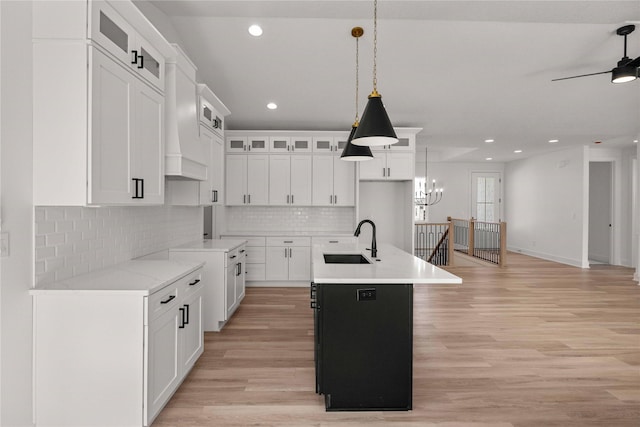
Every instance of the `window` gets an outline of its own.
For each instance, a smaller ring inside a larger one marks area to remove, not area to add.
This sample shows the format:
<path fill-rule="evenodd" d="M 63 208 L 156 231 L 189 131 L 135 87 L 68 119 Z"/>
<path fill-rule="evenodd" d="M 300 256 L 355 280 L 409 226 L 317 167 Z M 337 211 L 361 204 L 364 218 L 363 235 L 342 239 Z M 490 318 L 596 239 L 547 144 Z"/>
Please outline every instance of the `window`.
<path fill-rule="evenodd" d="M 477 221 L 488 222 L 500 222 L 500 190 L 501 178 L 500 173 L 494 172 L 474 172 L 472 175 L 472 215 Z"/>

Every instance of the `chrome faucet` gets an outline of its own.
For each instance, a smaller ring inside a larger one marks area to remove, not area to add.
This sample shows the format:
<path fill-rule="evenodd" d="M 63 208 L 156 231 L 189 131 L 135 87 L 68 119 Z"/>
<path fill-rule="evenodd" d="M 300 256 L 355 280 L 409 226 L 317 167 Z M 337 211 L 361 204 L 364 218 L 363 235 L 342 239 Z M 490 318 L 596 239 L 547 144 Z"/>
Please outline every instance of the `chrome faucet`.
<path fill-rule="evenodd" d="M 372 235 L 371 252 L 371 256 L 374 258 L 378 257 L 377 256 L 376 233 L 376 227 L 373 221 L 372 221 L 368 219 L 363 219 L 365 220 L 360 221 L 354 233 L 354 236 L 359 236 L 361 232 L 361 227 L 364 223 L 368 223 L 371 224 L 372 228 Z"/>

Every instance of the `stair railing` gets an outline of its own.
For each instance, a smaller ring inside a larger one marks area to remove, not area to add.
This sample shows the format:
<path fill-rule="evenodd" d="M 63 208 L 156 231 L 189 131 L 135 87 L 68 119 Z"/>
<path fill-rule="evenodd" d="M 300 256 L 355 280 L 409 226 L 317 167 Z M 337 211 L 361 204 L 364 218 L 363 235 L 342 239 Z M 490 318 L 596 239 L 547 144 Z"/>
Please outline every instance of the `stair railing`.
<path fill-rule="evenodd" d="M 490 222 L 476 221 L 473 217 L 469 220 L 449 218 L 447 219 L 453 224 L 454 236 L 454 250 L 497 265 L 502 267 L 506 265 L 506 233 L 507 229 L 506 222 Z"/>

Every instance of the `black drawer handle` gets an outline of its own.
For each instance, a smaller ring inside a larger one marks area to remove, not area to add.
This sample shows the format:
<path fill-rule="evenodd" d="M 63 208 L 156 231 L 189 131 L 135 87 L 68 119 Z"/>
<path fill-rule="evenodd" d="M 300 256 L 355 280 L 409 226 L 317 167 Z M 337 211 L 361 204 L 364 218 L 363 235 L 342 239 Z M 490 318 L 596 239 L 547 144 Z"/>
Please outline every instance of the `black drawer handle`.
<path fill-rule="evenodd" d="M 161 301 L 161 304 L 166 304 L 170 302 L 171 301 L 177 297 L 175 295 L 171 295 L 170 297 L 169 295 L 169 298 L 163 301 Z"/>
<path fill-rule="evenodd" d="M 339 241 L 337 240 L 330 240 L 329 243 L 339 243 Z"/>
<path fill-rule="evenodd" d="M 190 283 L 189 282 L 189 286 L 193 286 L 200 282 L 200 279 L 196 279 L 196 280 Z"/>
<path fill-rule="evenodd" d="M 238 252 L 243 253 L 245 252 L 245 250 L 241 250 Z"/>
<path fill-rule="evenodd" d="M 293 241 L 291 240 L 285 240 L 284 243 L 293 243 Z"/>
<path fill-rule="evenodd" d="M 235 259 L 236 257 L 236 255 L 232 255 L 234 256 L 230 256 L 230 259 Z"/>
<path fill-rule="evenodd" d="M 311 301 L 310 304 L 310 308 L 314 309 L 318 308 L 317 307 L 316 301 Z"/>
<path fill-rule="evenodd" d="M 185 326 L 184 319 L 185 313 L 185 309 L 182 307 L 180 307 L 179 310 L 181 314 L 180 319 L 181 324 L 180 324 L 179 328 L 184 328 Z"/>

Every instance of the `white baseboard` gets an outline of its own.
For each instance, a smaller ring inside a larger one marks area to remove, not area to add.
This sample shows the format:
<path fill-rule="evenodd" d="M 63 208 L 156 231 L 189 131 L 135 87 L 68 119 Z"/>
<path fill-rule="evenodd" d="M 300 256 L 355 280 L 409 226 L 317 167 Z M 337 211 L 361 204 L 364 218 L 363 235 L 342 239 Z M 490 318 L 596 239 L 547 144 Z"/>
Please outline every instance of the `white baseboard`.
<path fill-rule="evenodd" d="M 307 281 L 246 281 L 246 287 L 306 287 L 310 287 L 311 280 Z"/>
<path fill-rule="evenodd" d="M 566 258 L 544 253 L 533 251 L 526 249 L 514 247 L 508 247 L 507 249 L 508 251 L 520 253 L 538 258 L 560 263 L 580 268 L 589 268 L 588 264 L 583 266 L 582 261 Z"/>

